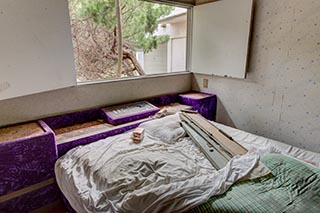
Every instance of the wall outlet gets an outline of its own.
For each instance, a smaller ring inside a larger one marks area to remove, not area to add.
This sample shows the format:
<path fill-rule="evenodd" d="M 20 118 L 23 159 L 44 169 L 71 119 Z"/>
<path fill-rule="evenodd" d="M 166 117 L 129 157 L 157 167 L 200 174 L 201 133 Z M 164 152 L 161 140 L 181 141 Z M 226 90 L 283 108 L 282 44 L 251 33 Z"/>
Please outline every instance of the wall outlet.
<path fill-rule="evenodd" d="M 208 88 L 208 79 L 203 79 L 203 88 Z"/>
<path fill-rule="evenodd" d="M 7 81 L 3 82 L 0 82 L 0 92 L 4 92 L 3 91 L 8 89 L 8 87 L 9 89 L 11 85 L 9 85 L 11 84 Z"/>

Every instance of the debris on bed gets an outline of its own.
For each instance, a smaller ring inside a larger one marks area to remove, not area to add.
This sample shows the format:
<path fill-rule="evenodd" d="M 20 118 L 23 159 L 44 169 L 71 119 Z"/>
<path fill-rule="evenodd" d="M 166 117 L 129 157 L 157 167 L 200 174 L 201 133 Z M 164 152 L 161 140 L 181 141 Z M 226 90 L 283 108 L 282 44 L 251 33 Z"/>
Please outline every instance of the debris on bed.
<path fill-rule="evenodd" d="M 173 115 L 177 113 L 178 112 L 186 110 L 191 110 L 192 106 L 182 104 L 178 103 L 171 103 L 171 104 L 164 106 L 160 107 L 160 111 L 158 112 L 153 116 L 151 116 L 151 118 L 156 119 L 162 118 L 169 115 Z"/>
<path fill-rule="evenodd" d="M 247 150 L 224 132 L 211 123 L 206 119 L 196 112 L 188 110 L 188 111 L 185 110 L 180 113 L 181 125 L 192 139 L 199 147 L 214 167 L 219 170 L 219 169 L 224 168 L 231 159 L 232 158 L 237 155 L 243 155 L 247 153 Z"/>
<path fill-rule="evenodd" d="M 77 212 L 183 212 L 207 201 L 210 197 L 223 194 L 235 183 L 248 177 L 259 161 L 259 155 L 252 153 L 234 156 L 225 167 L 219 170 L 215 169 L 191 138 L 186 136 L 186 132 L 180 125 L 180 119 L 178 114 L 158 119 L 154 119 L 141 125 L 135 130 L 137 138 L 143 138 L 143 143 L 137 145 L 132 142 L 133 132 L 128 132 L 111 137 L 83 146 L 73 149 L 57 160 L 55 167 L 56 181 L 72 208 Z"/>
<path fill-rule="evenodd" d="M 137 128 L 132 132 L 132 136 L 131 138 L 134 143 L 139 143 L 143 140 L 144 136 L 144 129 L 142 128 Z"/>

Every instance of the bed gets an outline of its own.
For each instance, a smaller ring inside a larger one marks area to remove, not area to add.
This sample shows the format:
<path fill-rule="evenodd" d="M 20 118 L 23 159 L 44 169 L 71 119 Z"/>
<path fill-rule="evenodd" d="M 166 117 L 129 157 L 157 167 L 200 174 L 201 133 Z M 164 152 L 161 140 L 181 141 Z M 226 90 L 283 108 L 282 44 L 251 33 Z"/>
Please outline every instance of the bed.
<path fill-rule="evenodd" d="M 145 139 L 139 144 L 132 143 L 130 132 L 108 138 L 88 145 L 74 148 L 56 162 L 55 171 L 58 185 L 73 209 L 79 212 L 182 212 L 186 211 L 197 212 L 298 212 L 304 211 L 311 212 L 318 212 L 320 208 L 320 171 L 319 167 L 320 155 L 272 140 L 261 137 L 216 123 L 216 125 L 251 152 L 247 155 L 233 158 L 225 168 L 216 171 L 180 126 L 178 115 L 174 115 L 144 123 L 140 126 L 146 129 Z M 260 159 L 272 173 L 249 181 L 245 181 Z"/>

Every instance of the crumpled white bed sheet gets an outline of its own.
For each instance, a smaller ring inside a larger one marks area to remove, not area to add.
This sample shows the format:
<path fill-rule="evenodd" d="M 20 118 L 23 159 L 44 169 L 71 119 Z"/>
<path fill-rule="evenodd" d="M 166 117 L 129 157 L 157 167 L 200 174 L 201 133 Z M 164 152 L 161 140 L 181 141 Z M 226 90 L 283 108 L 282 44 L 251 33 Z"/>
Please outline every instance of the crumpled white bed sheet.
<path fill-rule="evenodd" d="M 244 147 L 250 151 L 254 151 L 261 156 L 265 154 L 272 153 L 277 153 L 292 157 L 305 162 L 314 166 L 320 168 L 320 153 L 313 152 L 306 150 L 287 144 L 274 140 L 259 136 L 237 129 L 214 122 L 213 122 L 217 127 L 221 129 L 225 132 Z"/>
<path fill-rule="evenodd" d="M 271 152 L 278 152 L 299 158 L 306 161 L 319 162 L 319 154 L 306 151 L 278 142 L 215 123 L 219 127 L 248 149 L 255 150 L 255 152 L 242 156 L 237 156 L 232 159 L 225 168 L 217 172 L 196 145 L 185 135 L 185 131 L 180 127 L 178 115 L 174 115 L 144 123 L 140 126 L 145 128 L 145 139 L 139 144 L 133 143 L 130 138 L 131 132 L 118 135 L 84 146 L 80 146 L 71 150 L 56 162 L 55 170 L 57 182 L 60 188 L 72 207 L 78 212 L 180 212 L 185 211 L 207 201 L 211 196 L 222 194 L 236 181 L 247 176 L 258 161 L 260 155 Z"/>
<path fill-rule="evenodd" d="M 224 193 L 233 183 L 247 175 L 258 162 L 259 156 L 253 153 L 242 156 L 234 157 L 224 169 L 216 171 L 194 143 L 185 134 L 184 130 L 180 127 L 178 114 L 146 123 L 141 125 L 145 130 L 145 139 L 139 144 L 133 143 L 130 138 L 131 133 L 120 134 L 85 146 L 80 146 L 71 150 L 56 162 L 55 170 L 57 182 L 60 188 L 72 207 L 78 212 L 181 212 L 196 206 L 208 200 L 211 196 Z"/>

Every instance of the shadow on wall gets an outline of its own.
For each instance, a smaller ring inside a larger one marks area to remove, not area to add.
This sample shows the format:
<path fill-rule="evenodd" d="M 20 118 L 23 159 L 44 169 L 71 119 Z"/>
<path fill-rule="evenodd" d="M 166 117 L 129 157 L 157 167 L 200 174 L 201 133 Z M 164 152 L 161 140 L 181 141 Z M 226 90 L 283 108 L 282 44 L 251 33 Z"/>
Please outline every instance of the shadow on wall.
<path fill-rule="evenodd" d="M 223 124 L 228 126 L 236 128 L 234 127 L 236 127 L 229 114 L 225 108 L 219 97 L 217 95 L 217 112 L 216 121 Z"/>
<path fill-rule="evenodd" d="M 225 108 L 218 95 L 219 94 L 215 94 L 217 95 L 217 108 L 216 113 L 217 111 L 216 120 L 216 121 L 225 125 L 232 126 L 230 127 L 235 127 L 235 125 L 226 109 Z M 194 75 L 193 77 L 193 83 L 192 81 L 193 87 L 192 85 L 193 90 L 197 91 L 201 91 L 200 88 L 198 81 L 196 81 Z"/>

